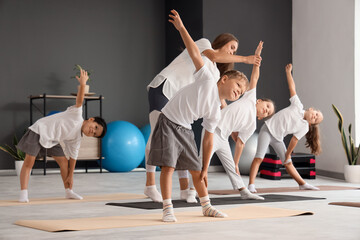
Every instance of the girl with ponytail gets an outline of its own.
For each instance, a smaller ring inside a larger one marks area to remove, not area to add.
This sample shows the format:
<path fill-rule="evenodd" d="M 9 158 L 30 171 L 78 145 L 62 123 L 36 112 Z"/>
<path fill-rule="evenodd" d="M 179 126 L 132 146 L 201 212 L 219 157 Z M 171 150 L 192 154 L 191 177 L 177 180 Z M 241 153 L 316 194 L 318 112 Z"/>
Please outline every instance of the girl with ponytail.
<path fill-rule="evenodd" d="M 322 122 L 323 116 L 321 112 L 312 108 L 308 108 L 307 110 L 303 110 L 303 105 L 296 93 L 294 80 L 291 73 L 292 69 L 292 64 L 288 64 L 285 68 L 290 94 L 290 106 L 280 111 L 268 120 L 266 120 L 259 133 L 257 151 L 251 166 L 248 189 L 252 192 L 256 192 L 255 186 L 254 182 L 259 169 L 259 167 L 266 153 L 267 148 L 270 144 L 280 158 L 287 171 L 291 176 L 299 185 L 299 189 L 304 190 L 319 190 L 319 189 L 305 182 L 292 163 L 291 154 L 300 139 L 306 134 L 306 147 L 309 147 L 313 154 L 318 155 L 321 151 L 319 131 L 318 125 Z M 287 149 L 283 141 L 284 137 L 289 134 L 293 135 Z"/>

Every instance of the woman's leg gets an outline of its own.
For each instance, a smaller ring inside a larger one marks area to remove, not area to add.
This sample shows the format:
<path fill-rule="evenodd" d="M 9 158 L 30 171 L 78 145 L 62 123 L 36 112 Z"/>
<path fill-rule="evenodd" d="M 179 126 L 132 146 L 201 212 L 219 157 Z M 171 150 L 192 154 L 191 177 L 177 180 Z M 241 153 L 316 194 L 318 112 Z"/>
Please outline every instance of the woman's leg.
<path fill-rule="evenodd" d="M 155 202 L 161 202 L 162 200 L 161 194 L 158 191 L 155 184 L 155 176 L 156 166 L 148 165 L 147 163 L 149 155 L 151 143 L 151 141 L 153 133 L 153 129 L 155 129 L 156 124 L 161 113 L 160 111 L 154 110 L 149 114 L 149 118 L 151 129 L 151 131 L 146 146 L 145 153 L 146 173 L 146 185 L 144 190 L 144 194 L 150 198 Z"/>

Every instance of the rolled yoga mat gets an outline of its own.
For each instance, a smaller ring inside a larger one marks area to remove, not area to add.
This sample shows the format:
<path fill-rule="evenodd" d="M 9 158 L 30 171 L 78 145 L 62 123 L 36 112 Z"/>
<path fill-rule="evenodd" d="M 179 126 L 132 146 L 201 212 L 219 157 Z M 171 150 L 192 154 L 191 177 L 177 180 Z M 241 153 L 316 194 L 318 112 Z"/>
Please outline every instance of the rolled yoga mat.
<path fill-rule="evenodd" d="M 310 191 L 308 190 L 301 190 L 297 187 L 280 187 L 276 188 L 256 188 L 258 194 L 259 193 L 266 193 L 285 192 L 293 192 L 306 191 Z M 329 186 L 326 185 L 322 186 L 317 186 L 320 190 L 321 191 L 340 190 L 359 190 L 360 188 L 353 187 L 335 186 Z M 209 195 L 210 194 L 219 195 L 228 195 L 239 194 L 239 190 L 208 190 Z"/>
<path fill-rule="evenodd" d="M 360 202 L 330 202 L 329 205 L 336 205 L 343 206 L 356 207 L 360 207 Z"/>
<path fill-rule="evenodd" d="M 313 215 L 312 212 L 269 207 L 250 205 L 240 207 L 221 210 L 230 216 L 225 218 L 204 217 L 201 212 L 201 208 L 196 209 L 196 211 L 186 212 L 175 212 L 175 215 L 178 221 L 174 223 L 165 223 L 161 221 L 162 213 L 147 214 L 137 215 L 114 216 L 90 218 L 67 219 L 55 220 L 20 220 L 15 222 L 16 225 L 52 232 L 67 231 L 93 230 L 98 229 L 125 228 L 132 227 L 161 225 L 178 224 L 191 223 L 210 222 L 225 221 L 249 219 L 273 218 L 306 215 Z"/>
<path fill-rule="evenodd" d="M 262 195 L 266 200 L 244 200 L 239 197 L 241 196 L 233 197 L 223 197 L 211 198 L 211 205 L 223 205 L 238 204 L 259 203 L 274 202 L 293 201 L 316 200 L 324 200 L 325 198 L 308 197 L 298 196 L 284 195 L 271 194 L 267 195 Z M 146 201 L 144 202 L 140 202 L 118 203 L 108 203 L 105 205 L 117 206 L 122 207 L 137 208 L 150 210 L 153 209 L 163 209 L 163 203 L 158 203 L 151 201 Z M 184 200 L 174 200 L 172 201 L 174 209 L 175 208 L 192 207 L 201 206 L 200 203 L 188 203 Z"/>
<path fill-rule="evenodd" d="M 14 206 L 23 205 L 21 206 L 29 205 L 50 204 L 74 203 L 90 202 L 109 201 L 120 200 L 139 199 L 143 199 L 147 198 L 146 196 L 141 194 L 121 193 L 116 193 L 114 194 L 107 194 L 99 195 L 87 196 L 83 196 L 83 200 L 67 199 L 65 197 L 49 198 L 42 198 L 34 199 L 30 198 L 30 202 L 28 203 L 22 203 L 17 201 L 19 200 L 0 200 L 0 207 L 3 206 Z"/>

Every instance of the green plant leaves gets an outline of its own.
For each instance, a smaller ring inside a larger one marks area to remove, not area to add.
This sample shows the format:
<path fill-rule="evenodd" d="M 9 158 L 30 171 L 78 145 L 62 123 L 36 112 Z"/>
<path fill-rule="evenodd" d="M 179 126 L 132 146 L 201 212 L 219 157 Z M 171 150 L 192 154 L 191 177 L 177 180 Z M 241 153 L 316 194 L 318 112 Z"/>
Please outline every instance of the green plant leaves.
<path fill-rule="evenodd" d="M 343 117 L 341 113 L 338 109 L 333 103 L 332 107 L 335 113 L 338 118 L 338 128 L 341 135 L 342 142 L 344 150 L 346 154 L 349 165 L 355 165 L 359 156 L 359 152 L 360 144 L 358 149 L 356 150 L 355 146 L 354 141 L 351 135 L 352 127 L 350 123 L 348 129 L 349 134 L 348 138 L 349 142 L 348 144 L 347 139 L 344 129 L 343 124 Z"/>

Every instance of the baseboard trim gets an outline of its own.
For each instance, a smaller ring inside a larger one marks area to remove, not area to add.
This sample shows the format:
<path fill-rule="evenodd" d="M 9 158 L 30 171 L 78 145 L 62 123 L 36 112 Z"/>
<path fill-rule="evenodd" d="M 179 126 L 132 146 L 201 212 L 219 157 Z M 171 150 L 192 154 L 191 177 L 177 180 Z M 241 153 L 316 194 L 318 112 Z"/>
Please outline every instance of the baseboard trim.
<path fill-rule="evenodd" d="M 341 173 L 330 171 L 318 169 L 316 169 L 316 174 L 322 176 L 338 179 L 343 180 L 345 180 L 344 175 L 345 174 Z"/>

